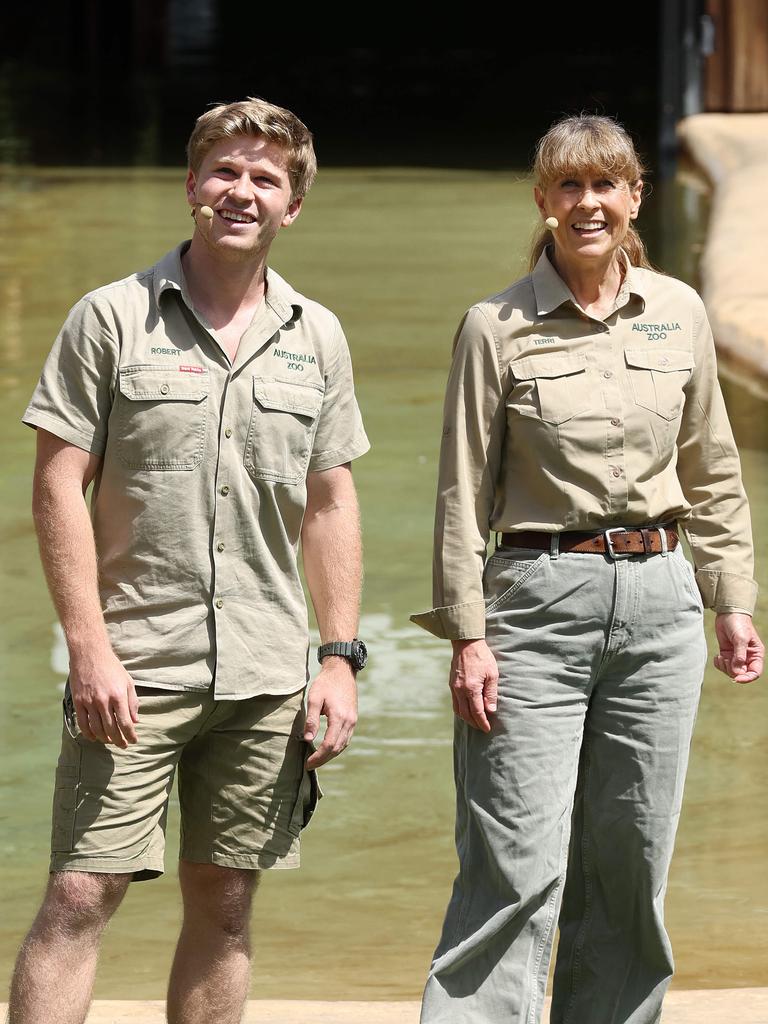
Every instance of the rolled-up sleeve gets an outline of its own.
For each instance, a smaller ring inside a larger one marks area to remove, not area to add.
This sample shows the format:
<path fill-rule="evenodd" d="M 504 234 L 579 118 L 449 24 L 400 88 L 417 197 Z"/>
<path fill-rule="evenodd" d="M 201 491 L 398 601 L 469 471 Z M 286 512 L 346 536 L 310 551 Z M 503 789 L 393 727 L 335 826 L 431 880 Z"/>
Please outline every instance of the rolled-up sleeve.
<path fill-rule="evenodd" d="M 482 582 L 483 570 L 503 446 L 506 416 L 498 345 L 490 324 L 481 308 L 473 307 L 465 316 L 454 341 L 452 364 L 446 389 L 435 523 L 433 575 L 433 609 L 410 617 L 413 622 L 438 637 L 452 639 L 474 639 L 485 637 L 485 611 Z"/>
<path fill-rule="evenodd" d="M 691 506 L 690 516 L 683 524 L 692 552 L 698 585 L 705 605 L 719 612 L 738 611 L 752 613 L 756 602 L 757 585 L 753 577 L 754 558 L 749 507 L 741 479 L 740 461 L 718 381 L 714 342 L 704 308 L 702 303 L 696 315 L 694 345 L 696 367 L 686 390 L 686 398 L 678 441 L 678 475 L 686 500 Z"/>

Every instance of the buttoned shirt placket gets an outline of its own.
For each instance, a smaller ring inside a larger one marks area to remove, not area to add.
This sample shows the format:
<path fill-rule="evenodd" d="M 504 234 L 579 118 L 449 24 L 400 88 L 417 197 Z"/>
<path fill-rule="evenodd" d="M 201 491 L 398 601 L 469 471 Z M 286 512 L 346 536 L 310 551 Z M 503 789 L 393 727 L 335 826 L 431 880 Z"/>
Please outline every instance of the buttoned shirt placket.
<path fill-rule="evenodd" d="M 211 530 L 211 558 L 212 572 L 211 613 L 213 617 L 215 641 L 213 663 L 214 694 L 220 672 L 226 679 L 226 660 L 227 600 L 237 596 L 232 579 L 235 575 L 231 552 L 227 547 L 227 538 L 235 535 L 233 502 L 242 500 L 236 481 L 240 468 L 241 456 L 233 442 L 235 435 L 232 407 L 237 405 L 231 390 L 244 369 L 282 327 L 297 315 L 298 309 L 279 297 L 266 296 L 240 340 L 234 361 L 228 355 L 212 328 L 194 308 L 183 287 L 180 297 L 227 365 L 227 373 L 219 403 L 216 468 L 213 480 L 214 497 Z"/>
<path fill-rule="evenodd" d="M 593 354 L 595 368 L 607 418 L 605 441 L 605 486 L 608 499 L 604 514 L 617 522 L 629 507 L 629 484 L 626 463 L 625 440 L 625 408 L 622 390 L 622 379 L 625 374 L 624 361 L 624 347 L 621 335 L 621 328 L 616 321 L 620 310 L 635 298 L 644 305 L 642 298 L 631 291 L 627 274 L 622 281 L 613 308 L 604 320 L 587 313 L 579 304 L 561 280 L 555 285 L 568 293 L 569 299 L 553 308 L 545 296 L 539 304 L 538 314 L 544 318 L 564 315 L 564 308 L 592 327 L 598 336 L 594 339 Z M 606 344 L 601 347 L 598 335 L 606 335 Z"/>

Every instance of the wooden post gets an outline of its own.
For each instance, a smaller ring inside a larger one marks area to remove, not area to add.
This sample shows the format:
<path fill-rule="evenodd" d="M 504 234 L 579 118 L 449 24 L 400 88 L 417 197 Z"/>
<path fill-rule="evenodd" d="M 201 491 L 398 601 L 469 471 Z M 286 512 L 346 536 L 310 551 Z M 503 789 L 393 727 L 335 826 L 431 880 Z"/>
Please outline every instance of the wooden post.
<path fill-rule="evenodd" d="M 707 12 L 714 24 L 714 51 L 705 61 L 705 110 L 713 112 L 747 112 L 768 111 L 768 3 L 764 0 L 707 0 Z"/>

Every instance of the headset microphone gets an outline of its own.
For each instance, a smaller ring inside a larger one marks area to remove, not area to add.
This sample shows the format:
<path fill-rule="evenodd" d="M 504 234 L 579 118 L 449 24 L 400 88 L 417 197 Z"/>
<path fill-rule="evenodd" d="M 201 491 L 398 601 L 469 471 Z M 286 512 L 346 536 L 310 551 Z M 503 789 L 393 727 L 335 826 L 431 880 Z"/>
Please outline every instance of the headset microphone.
<path fill-rule="evenodd" d="M 211 229 L 214 212 L 212 208 L 206 205 L 200 205 L 196 202 L 191 209 L 190 214 L 197 224 L 197 213 L 199 212 L 204 219 L 204 223 L 208 231 Z"/>

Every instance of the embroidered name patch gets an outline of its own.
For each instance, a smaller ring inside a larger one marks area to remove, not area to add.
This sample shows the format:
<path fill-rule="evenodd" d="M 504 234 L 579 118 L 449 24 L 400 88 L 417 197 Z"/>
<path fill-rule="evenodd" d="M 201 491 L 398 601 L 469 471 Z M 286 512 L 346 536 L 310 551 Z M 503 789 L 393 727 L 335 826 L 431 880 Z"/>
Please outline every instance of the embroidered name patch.
<path fill-rule="evenodd" d="M 273 350 L 273 357 L 285 360 L 288 362 L 287 370 L 296 370 L 300 372 L 304 372 L 304 364 L 311 365 L 316 363 L 316 359 L 314 355 L 305 353 L 295 353 L 280 349 L 276 347 Z"/>
<path fill-rule="evenodd" d="M 635 322 L 632 326 L 632 331 L 644 333 L 647 337 L 647 340 L 665 340 L 670 333 L 682 330 L 679 322 L 653 323 Z"/>

